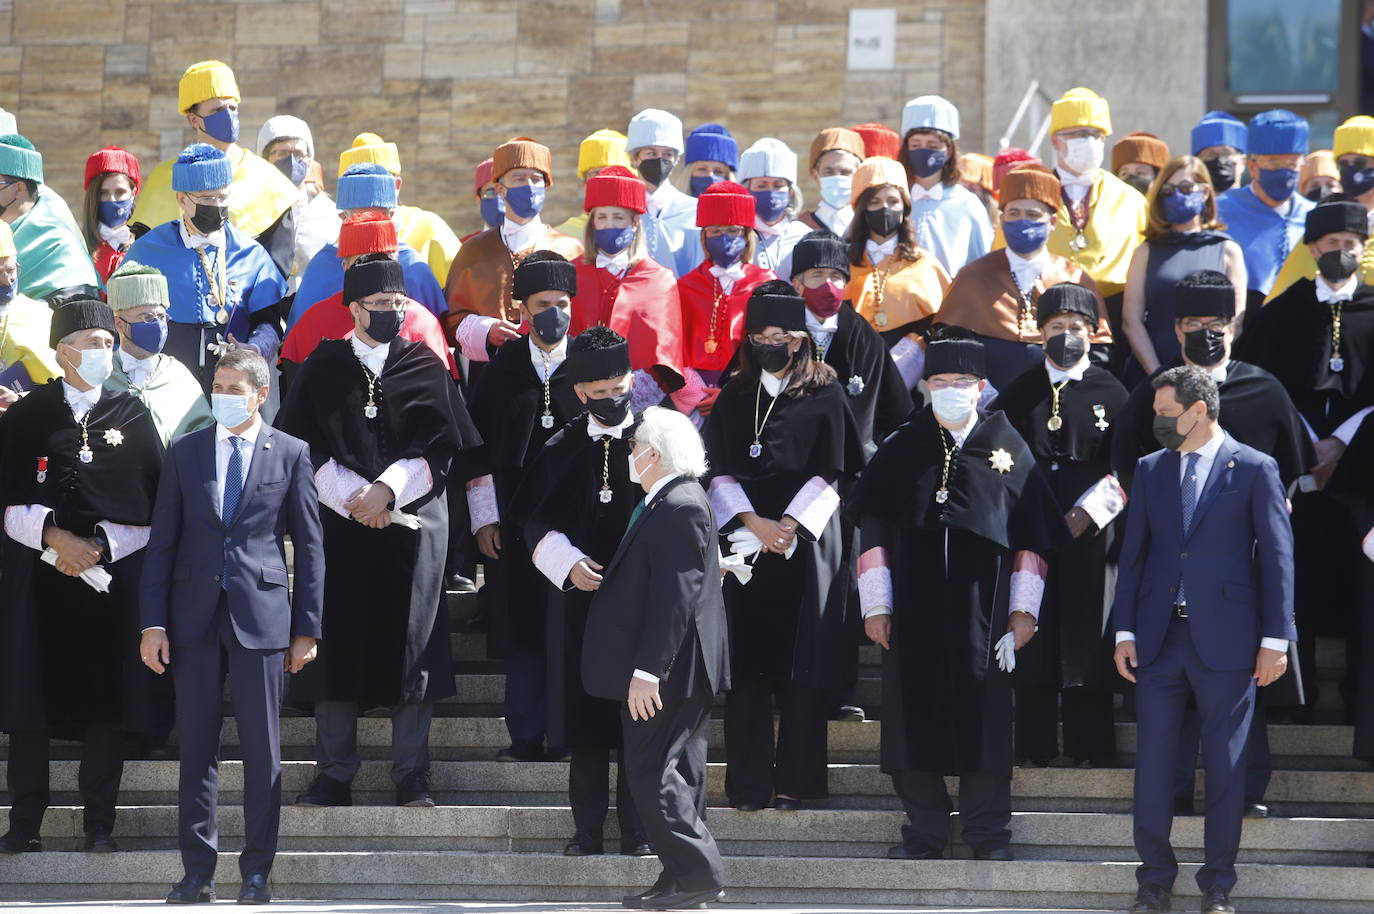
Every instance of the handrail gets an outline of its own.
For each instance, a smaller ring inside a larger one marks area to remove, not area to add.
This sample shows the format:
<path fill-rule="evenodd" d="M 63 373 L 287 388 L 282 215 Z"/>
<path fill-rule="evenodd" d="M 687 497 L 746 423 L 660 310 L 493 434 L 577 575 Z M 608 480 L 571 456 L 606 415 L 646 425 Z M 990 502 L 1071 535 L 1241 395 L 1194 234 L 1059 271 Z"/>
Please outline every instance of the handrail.
<path fill-rule="evenodd" d="M 1031 141 L 1026 148 L 1031 154 L 1036 155 L 1048 132 L 1051 118 L 1048 108 L 1053 103 L 1053 99 L 1043 91 L 1039 80 L 1032 80 L 1022 97 L 1012 118 L 1005 131 L 999 139 L 999 151 L 1012 145 L 1013 137 L 1030 110 L 1035 103 L 1043 101 L 1047 107 L 1047 112 L 1041 117 L 1036 118 L 1037 112 L 1030 112 Z"/>

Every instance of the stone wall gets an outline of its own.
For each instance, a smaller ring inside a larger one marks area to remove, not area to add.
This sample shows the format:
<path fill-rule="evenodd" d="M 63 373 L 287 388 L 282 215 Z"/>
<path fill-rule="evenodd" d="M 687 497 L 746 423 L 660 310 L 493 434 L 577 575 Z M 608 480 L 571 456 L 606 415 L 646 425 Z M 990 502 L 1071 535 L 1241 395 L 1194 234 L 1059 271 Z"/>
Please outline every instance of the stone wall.
<path fill-rule="evenodd" d="M 0 106 L 17 113 L 20 128 L 44 154 L 49 182 L 76 205 L 86 155 L 107 142 L 131 148 L 147 166 L 176 152 L 191 137 L 176 109 L 177 80 L 188 63 L 214 56 L 234 66 L 243 96 L 243 142 L 252 144 L 262 120 L 275 113 L 294 113 L 310 122 L 331 185 L 339 153 L 359 131 L 375 131 L 401 148 L 405 200 L 436 210 L 460 230 L 476 227 L 470 194 L 472 167 L 513 134 L 529 134 L 554 148 L 556 178 L 548 210 L 553 222 L 581 208 L 575 177 L 577 142 L 595 128 L 624 126 L 635 111 L 650 106 L 672 109 L 690 127 L 709 120 L 726 124 L 744 147 L 761 135 L 776 135 L 804 154 L 818 128 L 878 119 L 896 127 L 904 100 L 924 92 L 945 94 L 963 110 L 965 148 L 982 149 L 984 116 L 984 0 L 218 0 L 0 0 Z M 851 6 L 898 9 L 896 71 L 845 71 L 848 10 Z M 814 200 L 815 185 L 806 177 L 802 189 Z"/>

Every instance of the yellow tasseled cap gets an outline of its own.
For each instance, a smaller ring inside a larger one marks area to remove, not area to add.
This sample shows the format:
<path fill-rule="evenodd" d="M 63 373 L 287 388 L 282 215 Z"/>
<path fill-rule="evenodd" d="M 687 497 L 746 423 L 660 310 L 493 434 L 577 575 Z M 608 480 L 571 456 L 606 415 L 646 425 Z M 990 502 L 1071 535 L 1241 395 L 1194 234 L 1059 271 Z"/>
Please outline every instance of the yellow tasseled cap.
<path fill-rule="evenodd" d="M 400 175 L 401 169 L 396 143 L 383 142 L 381 137 L 374 133 L 366 132 L 356 136 L 351 147 L 340 154 L 339 165 L 339 176 L 343 175 L 348 168 L 357 164 L 371 163 L 383 166 L 394 175 Z"/>
<path fill-rule="evenodd" d="M 227 64 L 217 60 L 206 60 L 194 64 L 187 68 L 179 82 L 179 111 L 186 113 L 197 104 L 208 99 L 227 97 L 239 102 L 240 94 L 233 72 Z"/>
<path fill-rule="evenodd" d="M 1112 132 L 1109 107 L 1107 101 L 1090 89 L 1080 87 L 1069 90 L 1052 104 L 1051 133 L 1081 127 L 1093 127 L 1101 130 L 1109 136 Z"/>
<path fill-rule="evenodd" d="M 579 148 L 578 167 L 578 176 L 581 181 L 590 169 L 618 165 L 628 168 L 632 167 L 625 149 L 627 138 L 623 133 L 609 129 L 600 129 L 591 134 L 582 141 Z"/>
<path fill-rule="evenodd" d="M 1374 156 L 1374 118 L 1362 115 L 1349 118 L 1336 129 L 1334 134 L 1333 153 L 1336 159 L 1348 154 L 1354 154 L 1366 156 Z"/>
<path fill-rule="evenodd" d="M 0 257 L 17 257 L 17 251 L 11 230 L 8 223 L 0 219 Z"/>

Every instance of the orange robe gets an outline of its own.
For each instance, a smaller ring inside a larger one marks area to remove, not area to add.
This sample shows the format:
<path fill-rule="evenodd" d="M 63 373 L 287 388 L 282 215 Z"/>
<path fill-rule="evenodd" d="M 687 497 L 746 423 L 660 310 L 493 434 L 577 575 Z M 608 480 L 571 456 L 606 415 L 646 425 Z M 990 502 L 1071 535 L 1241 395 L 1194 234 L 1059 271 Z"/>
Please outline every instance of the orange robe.
<path fill-rule="evenodd" d="M 1024 306 L 1010 267 L 1006 251 L 998 249 L 965 265 L 949 288 L 936 316 L 936 322 L 964 327 L 984 337 L 1024 343 L 1044 344 L 1038 327 L 1031 333 L 1023 332 L 1022 321 Z M 1098 329 L 1091 338 L 1093 344 L 1108 344 L 1112 342 L 1105 304 L 1092 277 L 1075 263 L 1061 256 L 1047 253 L 1047 261 L 1041 276 L 1032 288 L 1030 316 L 1034 321 L 1036 302 L 1045 289 L 1062 282 L 1078 283 L 1097 295 Z"/>
<path fill-rule="evenodd" d="M 893 253 L 874 268 L 865 253 L 863 264 L 851 267 L 851 277 L 844 294 L 858 313 L 881 333 L 888 333 L 932 315 L 939 310 L 951 282 L 950 277 L 936 258 L 927 251 L 921 250 L 916 261 L 901 260 Z M 880 311 L 886 319 L 877 317 Z"/>
<path fill-rule="evenodd" d="M 450 266 L 445 287 L 448 310 L 443 317 L 444 328 L 450 342 L 456 342 L 455 332 L 459 323 L 470 314 L 501 318 L 519 325 L 521 319 L 512 304 L 511 291 L 515 266 L 535 250 L 550 250 L 574 262 L 584 253 L 579 241 L 550 228 L 540 241 L 528 249 L 513 255 L 507 248 L 499 231 L 482 232 L 461 248 Z"/>

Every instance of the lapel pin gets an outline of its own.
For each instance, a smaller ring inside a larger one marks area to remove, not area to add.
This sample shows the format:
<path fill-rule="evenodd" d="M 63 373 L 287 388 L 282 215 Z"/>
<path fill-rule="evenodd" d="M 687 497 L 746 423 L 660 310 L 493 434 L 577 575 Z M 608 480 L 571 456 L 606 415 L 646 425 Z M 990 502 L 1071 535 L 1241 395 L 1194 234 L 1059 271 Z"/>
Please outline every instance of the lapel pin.
<path fill-rule="evenodd" d="M 1235 461 L 1236 460 L 1232 459 L 1228 461 L 1227 466 L 1228 469 L 1234 469 L 1236 465 Z"/>
<path fill-rule="evenodd" d="M 263 445 L 264 449 L 270 449 L 272 445 L 270 440 L 266 441 L 265 440 Z"/>

